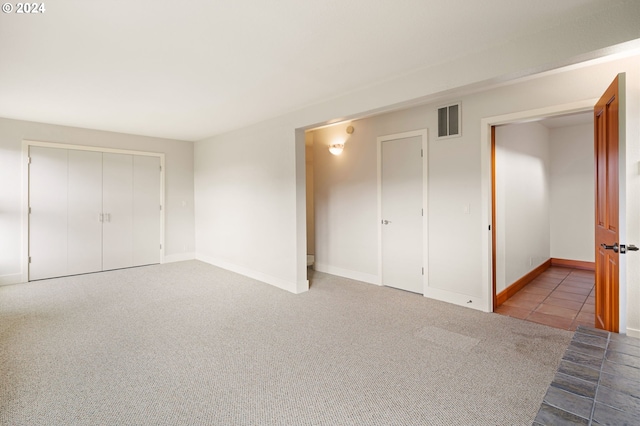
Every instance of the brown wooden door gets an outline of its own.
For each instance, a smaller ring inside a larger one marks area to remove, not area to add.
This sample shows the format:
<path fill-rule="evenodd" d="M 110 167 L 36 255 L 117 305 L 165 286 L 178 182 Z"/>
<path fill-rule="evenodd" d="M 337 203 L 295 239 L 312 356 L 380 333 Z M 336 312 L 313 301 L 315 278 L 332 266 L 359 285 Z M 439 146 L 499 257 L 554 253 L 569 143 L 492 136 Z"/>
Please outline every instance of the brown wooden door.
<path fill-rule="evenodd" d="M 618 221 L 619 215 L 619 204 L 618 161 L 619 157 L 618 144 L 619 133 L 618 122 L 619 100 L 618 77 L 616 77 L 594 108 L 595 174 L 595 252 L 596 256 L 595 297 L 595 327 L 614 332 L 618 332 L 619 320 L 619 258 L 618 245 L 620 241 Z"/>

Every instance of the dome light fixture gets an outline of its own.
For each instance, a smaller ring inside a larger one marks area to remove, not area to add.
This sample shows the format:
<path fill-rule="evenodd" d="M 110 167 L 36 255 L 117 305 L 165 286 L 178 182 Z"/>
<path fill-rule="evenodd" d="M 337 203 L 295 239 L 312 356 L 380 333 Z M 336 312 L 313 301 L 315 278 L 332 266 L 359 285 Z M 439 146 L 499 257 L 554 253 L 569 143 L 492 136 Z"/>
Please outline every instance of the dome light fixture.
<path fill-rule="evenodd" d="M 335 143 L 331 145 L 330 144 L 329 149 L 330 153 L 337 156 L 341 154 L 343 152 L 344 148 L 344 143 Z M 346 134 L 350 135 L 354 133 L 354 127 L 349 125 L 346 129 Z"/>
<path fill-rule="evenodd" d="M 331 154 L 336 155 L 336 156 L 341 154 L 344 148 L 344 144 L 333 144 L 329 146 L 329 150 Z"/>

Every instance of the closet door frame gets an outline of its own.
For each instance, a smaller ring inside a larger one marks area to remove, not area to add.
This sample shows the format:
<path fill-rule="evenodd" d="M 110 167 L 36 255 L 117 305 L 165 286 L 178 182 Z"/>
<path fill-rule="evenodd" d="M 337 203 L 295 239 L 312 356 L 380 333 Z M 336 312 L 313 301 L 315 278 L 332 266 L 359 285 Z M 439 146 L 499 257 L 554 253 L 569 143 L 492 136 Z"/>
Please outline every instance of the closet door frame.
<path fill-rule="evenodd" d="M 22 195 L 21 248 L 21 258 L 22 282 L 29 282 L 29 178 L 30 148 L 33 146 L 49 148 L 78 150 L 131 155 L 157 157 L 160 161 L 160 222 L 160 263 L 164 263 L 165 235 L 164 229 L 165 219 L 165 154 L 153 152 L 118 149 L 90 146 L 28 140 L 22 140 L 22 168 L 21 191 Z"/>

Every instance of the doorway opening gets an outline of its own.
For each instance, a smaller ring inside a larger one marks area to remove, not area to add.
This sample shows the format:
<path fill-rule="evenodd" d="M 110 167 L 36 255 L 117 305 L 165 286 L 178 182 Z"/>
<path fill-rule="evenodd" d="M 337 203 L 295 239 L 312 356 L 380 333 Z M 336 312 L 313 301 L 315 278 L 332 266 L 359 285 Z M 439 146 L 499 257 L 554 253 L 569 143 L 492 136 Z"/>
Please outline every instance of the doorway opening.
<path fill-rule="evenodd" d="M 401 154 L 395 169 L 401 174 L 408 172 L 408 163 L 414 166 L 409 183 L 406 179 L 396 185 L 399 199 L 411 204 L 409 219 L 387 217 L 387 227 L 400 231 L 403 225 L 411 222 L 410 239 L 417 247 L 413 249 L 391 250 L 397 258 L 386 266 L 410 263 L 410 267 L 400 267 L 401 274 L 410 274 L 412 283 L 410 291 L 424 294 L 424 277 L 428 276 L 426 247 L 427 130 L 423 129 L 383 136 L 378 136 L 372 132 L 373 126 L 364 119 L 360 121 L 347 121 L 310 129 L 298 136 L 297 144 L 305 146 L 306 236 L 307 276 L 312 277 L 315 271 L 344 277 L 376 285 L 387 285 L 383 280 L 382 267 L 383 229 L 382 217 L 383 195 L 381 172 L 384 158 L 390 158 L 391 154 Z M 403 275 L 400 284 L 389 286 L 401 288 L 405 280 Z M 334 145 L 340 145 L 341 152 L 330 149 Z M 392 193 L 391 187 L 387 186 L 386 196 Z"/>
<path fill-rule="evenodd" d="M 483 273 L 483 285 L 486 290 L 486 312 L 493 312 L 497 306 L 496 295 L 500 292 L 496 292 L 496 282 L 494 272 L 496 268 L 496 251 L 498 243 L 494 241 L 494 203 L 497 199 L 494 194 L 493 179 L 493 172 L 494 166 L 493 161 L 492 138 L 495 134 L 494 126 L 499 126 L 518 123 L 527 123 L 549 118 L 591 112 L 597 99 L 589 99 L 568 104 L 554 106 L 485 118 L 481 120 L 481 165 L 482 219 L 487 225 L 486 232 L 483 232 L 482 256 L 487 261 L 482 263 Z M 526 263 L 534 263 L 533 259 Z"/>
<path fill-rule="evenodd" d="M 314 184 L 314 159 L 313 132 L 308 130 L 305 134 L 305 177 L 306 199 L 306 254 L 307 280 L 310 281 L 315 263 L 315 210 L 314 203 L 315 199 Z"/>
<path fill-rule="evenodd" d="M 495 273 L 494 312 L 566 329 L 575 329 L 579 324 L 593 327 L 594 297 L 594 253 L 593 214 L 594 196 L 593 112 L 589 111 L 519 123 L 511 123 L 492 127 L 494 165 L 493 226 Z"/>

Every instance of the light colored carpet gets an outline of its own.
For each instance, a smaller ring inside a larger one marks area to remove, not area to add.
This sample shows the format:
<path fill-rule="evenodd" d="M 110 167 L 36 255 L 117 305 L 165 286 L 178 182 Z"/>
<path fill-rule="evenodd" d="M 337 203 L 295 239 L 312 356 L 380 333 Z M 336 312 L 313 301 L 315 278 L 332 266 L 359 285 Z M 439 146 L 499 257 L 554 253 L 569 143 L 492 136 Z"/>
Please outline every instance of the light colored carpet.
<path fill-rule="evenodd" d="M 384 288 L 314 272 L 311 290 L 298 296 L 197 261 L 190 261 L 0 287 L 0 425 L 141 425 L 145 424 L 206 425 L 531 425 L 572 333 L 495 314 L 482 313 L 389 288 Z"/>

